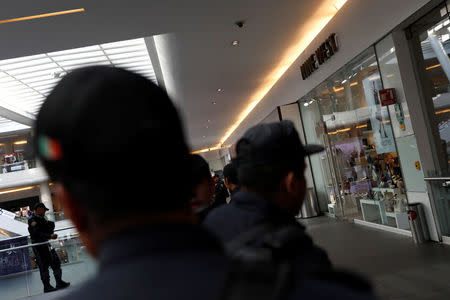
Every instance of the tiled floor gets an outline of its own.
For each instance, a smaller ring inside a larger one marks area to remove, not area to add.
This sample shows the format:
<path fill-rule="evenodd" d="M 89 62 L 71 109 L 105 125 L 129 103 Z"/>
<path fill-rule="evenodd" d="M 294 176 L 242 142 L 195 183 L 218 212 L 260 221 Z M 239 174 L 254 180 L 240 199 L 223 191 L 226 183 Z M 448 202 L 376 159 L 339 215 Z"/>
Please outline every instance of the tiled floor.
<path fill-rule="evenodd" d="M 336 266 L 353 270 L 370 279 L 373 283 L 380 299 L 399 300 L 413 300 L 418 299 L 425 300 L 450 299 L 450 247 L 432 242 L 421 245 L 415 245 L 410 237 L 400 235 L 346 222 L 342 222 L 326 217 L 317 217 L 319 218 L 305 219 L 300 221 L 307 226 L 309 232 L 316 243 L 325 249 Z"/>

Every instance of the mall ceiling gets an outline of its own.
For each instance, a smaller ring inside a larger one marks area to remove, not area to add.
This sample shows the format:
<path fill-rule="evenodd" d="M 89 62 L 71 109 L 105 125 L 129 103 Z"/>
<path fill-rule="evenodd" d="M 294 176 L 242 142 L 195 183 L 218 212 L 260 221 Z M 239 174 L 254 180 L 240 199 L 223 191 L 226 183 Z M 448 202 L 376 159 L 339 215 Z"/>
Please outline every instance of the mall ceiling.
<path fill-rule="evenodd" d="M 156 40 L 166 86 L 169 93 L 180 107 L 186 126 L 187 135 L 193 150 L 216 145 L 252 99 L 260 87 L 265 84 L 295 39 L 308 30 L 308 21 L 315 18 L 321 5 L 332 5 L 343 0 L 299 1 L 295 0 L 276 1 L 272 0 L 233 0 L 223 1 L 203 0 L 183 1 L 175 0 L 129 1 L 45 0 L 34 1 L 24 0 L 15 0 L 0 4 L 0 20 L 74 9 L 85 8 L 83 12 L 24 21 L 0 24 L 0 39 L 3 43 L 0 49 L 0 59 L 4 59 L 142 37 L 160 35 Z M 240 27 L 234 23 L 245 20 L 244 26 Z M 233 41 L 239 41 L 239 45 L 233 46 Z M 275 107 L 268 107 L 266 111 L 271 111 Z M 257 105 L 265 105 L 263 100 Z"/>

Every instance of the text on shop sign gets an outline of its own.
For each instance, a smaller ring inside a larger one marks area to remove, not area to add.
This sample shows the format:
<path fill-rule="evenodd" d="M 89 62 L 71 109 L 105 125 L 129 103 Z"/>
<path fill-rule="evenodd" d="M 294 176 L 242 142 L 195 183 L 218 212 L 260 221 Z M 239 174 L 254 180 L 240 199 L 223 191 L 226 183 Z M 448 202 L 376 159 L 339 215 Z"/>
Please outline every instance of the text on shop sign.
<path fill-rule="evenodd" d="M 302 79 L 304 80 L 307 78 L 316 70 L 327 60 L 335 54 L 338 50 L 337 42 L 335 33 L 333 33 L 317 48 L 314 54 L 310 55 L 308 59 L 301 65 L 301 69 Z"/>

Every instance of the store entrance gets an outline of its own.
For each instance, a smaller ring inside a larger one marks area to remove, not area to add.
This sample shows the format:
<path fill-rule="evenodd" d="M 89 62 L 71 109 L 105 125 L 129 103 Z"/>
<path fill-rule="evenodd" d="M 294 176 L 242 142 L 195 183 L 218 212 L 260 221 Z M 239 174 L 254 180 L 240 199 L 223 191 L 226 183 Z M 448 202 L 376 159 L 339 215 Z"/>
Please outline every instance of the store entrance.
<path fill-rule="evenodd" d="M 301 105 L 303 122 L 308 143 L 322 143 L 326 150 L 319 159 L 311 157 L 311 163 L 319 196 L 321 189 L 325 189 L 329 199 L 328 210 L 339 218 L 351 220 L 355 219 L 409 230 L 408 218 L 406 211 L 407 199 L 389 113 L 386 106 L 381 106 L 379 99 L 379 90 L 383 89 L 374 48 L 369 48 L 302 99 Z M 320 179 L 321 175 L 324 179 L 322 188 Z"/>
<path fill-rule="evenodd" d="M 411 34 L 411 47 L 415 56 L 416 68 L 421 87 L 425 119 L 429 125 L 429 140 L 433 150 L 431 154 L 434 162 L 425 178 L 428 184 L 428 188 L 432 193 L 435 213 L 440 225 L 441 236 L 450 236 L 450 57 L 450 17 L 448 3 L 444 2 L 408 29 Z"/>

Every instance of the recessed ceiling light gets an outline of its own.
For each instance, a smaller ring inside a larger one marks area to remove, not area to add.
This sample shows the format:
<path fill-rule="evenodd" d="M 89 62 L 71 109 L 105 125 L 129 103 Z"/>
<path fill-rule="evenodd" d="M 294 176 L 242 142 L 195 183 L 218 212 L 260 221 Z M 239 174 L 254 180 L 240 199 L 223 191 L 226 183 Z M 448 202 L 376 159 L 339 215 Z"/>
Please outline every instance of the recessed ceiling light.
<path fill-rule="evenodd" d="M 301 30 L 298 36 L 294 37 L 291 46 L 287 47 L 285 53 L 281 55 L 282 59 L 278 63 L 266 77 L 271 79 L 266 81 L 260 86 L 250 96 L 248 102 L 233 122 L 227 129 L 221 138 L 214 147 L 218 148 L 225 144 L 230 137 L 244 120 L 263 99 L 277 82 L 286 72 L 310 44 L 314 41 L 317 36 L 333 18 L 336 15 L 337 11 L 341 9 L 348 0 L 330 0 L 329 3 L 334 3 L 334 5 L 323 5 L 316 9 L 311 17 L 306 20 L 303 27 L 306 30 Z M 207 149 L 212 149 L 211 147 Z"/>
<path fill-rule="evenodd" d="M 212 103 L 214 106 L 217 102 L 216 101 L 212 101 Z"/>
<path fill-rule="evenodd" d="M 239 45 L 240 42 L 238 40 L 234 40 L 232 43 L 233 46 L 235 46 Z"/>
<path fill-rule="evenodd" d="M 212 122 L 210 121 L 212 120 L 207 120 L 208 123 Z"/>
<path fill-rule="evenodd" d="M 203 136 L 203 138 L 206 138 L 206 136 Z"/>
<path fill-rule="evenodd" d="M 217 90 L 218 94 L 219 93 L 223 92 L 223 89 L 219 88 Z"/>

